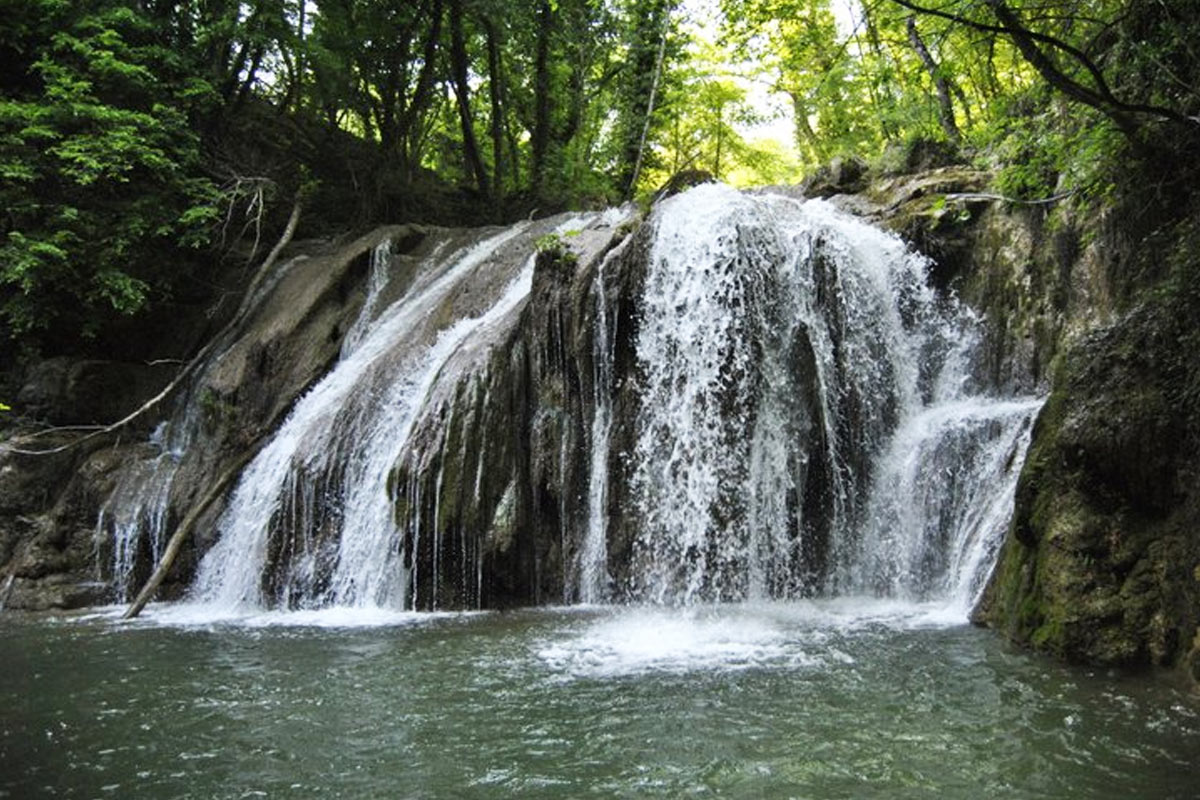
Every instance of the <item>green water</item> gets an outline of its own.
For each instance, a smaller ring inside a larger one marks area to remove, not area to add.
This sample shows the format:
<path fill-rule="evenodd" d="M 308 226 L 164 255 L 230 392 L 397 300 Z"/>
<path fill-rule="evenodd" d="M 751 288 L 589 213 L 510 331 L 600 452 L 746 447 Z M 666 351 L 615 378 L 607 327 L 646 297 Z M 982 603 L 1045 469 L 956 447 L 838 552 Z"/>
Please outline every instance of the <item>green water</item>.
<path fill-rule="evenodd" d="M 232 624 L 185 618 L 121 624 L 106 618 L 0 618 L 0 796 L 133 798 L 352 797 L 493 797 L 1156 798 L 1200 796 L 1200 709 L 1194 700 L 1154 681 L 1072 669 L 1013 652 L 992 633 L 929 619 L 918 610 L 799 604 L 678 611 L 616 610 L 534 610 L 503 614 L 386 617 L 348 628 L 339 616 L 265 617 Z"/>

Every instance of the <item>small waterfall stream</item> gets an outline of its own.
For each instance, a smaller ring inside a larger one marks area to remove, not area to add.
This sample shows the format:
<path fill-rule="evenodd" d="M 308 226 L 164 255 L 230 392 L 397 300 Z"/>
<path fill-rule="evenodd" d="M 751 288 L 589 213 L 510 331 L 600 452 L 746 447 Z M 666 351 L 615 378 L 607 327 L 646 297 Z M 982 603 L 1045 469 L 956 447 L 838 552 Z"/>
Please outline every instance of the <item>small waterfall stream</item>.
<path fill-rule="evenodd" d="M 624 249 L 619 247 L 608 254 L 599 265 L 593 289 L 596 306 L 596 320 L 593 350 L 593 393 L 594 411 L 591 425 L 587 517 L 587 525 L 581 550 L 579 574 L 579 600 L 584 603 L 597 603 L 608 599 L 610 578 L 607 568 L 607 514 L 609 482 L 608 464 L 612 422 L 613 364 L 613 335 L 603 288 L 605 268 Z"/>
<path fill-rule="evenodd" d="M 964 615 L 981 592 L 1009 517 L 1016 480 L 1041 399 L 994 396 L 972 374 L 980 323 L 967 309 L 929 287 L 927 261 L 895 238 L 826 204 L 705 185 L 660 202 L 637 236 L 613 236 L 627 212 L 574 216 L 477 233 L 465 246 L 431 247 L 402 292 L 390 289 L 390 243 L 374 248 L 366 301 L 344 337 L 336 365 L 303 395 L 243 472 L 216 523 L 216 541 L 200 561 L 189 599 L 220 616 L 264 609 L 472 607 L 508 575 L 584 604 L 621 599 L 661 604 L 864 595 L 943 604 Z M 101 518 L 117 540 L 160 539 L 168 493 L 156 470 L 114 493 Z M 535 278 L 536 253 L 547 235 L 592 242 Z M 113 572 L 124 585 L 134 573 L 127 546 L 117 542 Z"/>
<path fill-rule="evenodd" d="M 442 264 L 431 263 L 405 297 L 386 310 L 324 380 L 304 396 L 272 440 L 248 466 L 219 524 L 220 540 L 202 561 L 192 594 L 196 601 L 230 610 L 279 603 L 286 605 L 398 606 L 403 603 L 407 582 L 395 534 L 386 482 L 433 379 L 470 333 L 509 309 L 527 293 L 531 271 L 524 269 L 493 309 L 482 317 L 461 320 L 441 332 L 428 323 L 439 307 L 488 256 L 522 230 L 515 226 L 461 251 Z M 264 596 L 270 544 L 281 536 L 288 560 L 274 579 L 274 597 Z M 330 527 L 344 535 L 322 536 Z"/>

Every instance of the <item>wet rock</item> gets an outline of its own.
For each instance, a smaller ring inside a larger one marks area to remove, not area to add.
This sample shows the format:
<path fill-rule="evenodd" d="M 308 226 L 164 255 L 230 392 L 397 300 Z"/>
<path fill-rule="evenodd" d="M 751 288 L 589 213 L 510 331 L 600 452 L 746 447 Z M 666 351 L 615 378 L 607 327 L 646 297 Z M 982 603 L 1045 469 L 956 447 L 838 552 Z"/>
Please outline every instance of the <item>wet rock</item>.
<path fill-rule="evenodd" d="M 715 182 L 716 178 L 709 171 L 698 169 L 683 170 L 674 174 L 655 194 L 655 199 L 660 200 L 680 193 L 699 184 Z"/>
<path fill-rule="evenodd" d="M 592 419 L 596 273 L 602 260 L 625 238 L 625 231 L 602 225 L 539 237 L 530 297 L 506 333 L 473 365 L 455 362 L 451 368 L 461 376 L 451 395 L 431 399 L 430 412 L 416 422 L 411 451 L 393 471 L 398 527 L 410 533 L 405 545 L 415 573 L 417 608 L 494 607 L 570 601 L 567 591 L 577 568 L 576 532 L 583 527 L 590 455 L 588 422 Z M 618 306 L 617 289 L 611 299 Z"/>
<path fill-rule="evenodd" d="M 868 185 L 868 168 L 866 162 L 856 157 L 839 157 L 834 158 L 829 164 L 821 167 L 800 185 L 800 191 L 804 196 L 827 198 L 837 195 L 847 195 L 862 192 Z"/>
<path fill-rule="evenodd" d="M 1200 433 L 1194 414 L 1183 413 L 1181 392 L 1198 384 L 1196 359 L 1184 355 L 1186 336 L 1174 329 L 1181 323 L 1151 307 L 1143 307 L 1081 341 L 1067 354 L 1055 379 L 1056 388 L 1040 419 L 1018 489 L 1012 537 L 1006 544 L 992 582 L 977 615 L 979 621 L 997 627 L 1015 639 L 1072 661 L 1133 666 L 1180 666 L 1194 671 L 1194 635 L 1200 622 L 1200 586 L 1195 571 L 1200 562 L 1200 460 L 1197 456 Z"/>

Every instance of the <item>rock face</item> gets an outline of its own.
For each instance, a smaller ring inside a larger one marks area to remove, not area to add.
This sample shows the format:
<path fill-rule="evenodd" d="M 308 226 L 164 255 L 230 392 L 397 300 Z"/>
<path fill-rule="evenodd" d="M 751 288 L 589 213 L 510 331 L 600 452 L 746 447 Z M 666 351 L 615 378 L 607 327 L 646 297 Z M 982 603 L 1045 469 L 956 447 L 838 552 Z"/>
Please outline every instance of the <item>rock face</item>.
<path fill-rule="evenodd" d="M 1182 666 L 1200 683 L 1200 416 L 1197 411 L 1200 364 L 1196 357 L 1196 290 L 1191 282 L 1165 286 L 1154 302 L 1144 302 L 1112 323 L 1083 336 L 1066 350 L 1054 375 L 1054 391 L 1044 411 L 1019 485 L 1013 529 L 978 617 L 1020 641 L 1073 661 L 1120 665 Z"/>

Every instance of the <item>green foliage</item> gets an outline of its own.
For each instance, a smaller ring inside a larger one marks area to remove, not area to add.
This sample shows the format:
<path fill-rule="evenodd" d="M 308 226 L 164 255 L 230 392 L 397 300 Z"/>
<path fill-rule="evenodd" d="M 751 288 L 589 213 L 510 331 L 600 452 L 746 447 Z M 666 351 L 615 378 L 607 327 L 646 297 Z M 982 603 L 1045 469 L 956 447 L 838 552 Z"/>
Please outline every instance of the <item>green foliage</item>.
<path fill-rule="evenodd" d="M 535 240 L 537 260 L 539 267 L 544 265 L 559 268 L 573 269 L 578 263 L 578 256 L 571 248 L 564 236 L 556 233 L 549 233 Z"/>
<path fill-rule="evenodd" d="M 564 237 L 573 235 L 578 236 L 578 231 L 561 234 L 552 232 L 539 237 L 535 242 L 535 249 L 538 254 L 546 254 L 557 257 L 563 257 L 571 253 L 570 247 Z"/>
<path fill-rule="evenodd" d="M 249 4 L 231 0 L 0 0 L 0 202 L 0 324 L 27 350 L 43 338 L 91 334 L 116 315 L 135 313 L 170 295 L 180 279 L 181 252 L 255 241 L 282 225 L 293 198 L 304 195 L 307 219 L 331 215 L 336 224 L 428 217 L 431 221 L 497 221 L 572 206 L 598 206 L 655 190 L 679 171 L 696 169 L 735 183 L 777 183 L 841 154 L 870 159 L 884 171 L 919 168 L 965 155 L 999 172 L 998 191 L 1033 200 L 1070 189 L 1085 202 L 1111 202 L 1117 168 L 1135 152 L 1188 153 L 1200 104 L 1200 15 L 1186 3 L 1049 0 L 942 0 L 923 11 L 925 0 L 887 0 L 846 6 L 833 0 L 721 0 L 720 31 L 703 31 L 689 17 L 698 7 L 673 0 L 268 0 Z M 767 116 L 759 101 L 765 91 L 784 103 L 796 131 L 789 150 L 755 140 L 747 132 Z"/>
<path fill-rule="evenodd" d="M 1043 90 L 1035 92 L 1036 103 L 1020 97 L 1010 104 L 1013 112 L 994 123 L 980 138 L 985 144 L 983 160 L 985 166 L 996 169 L 995 189 L 999 194 L 1015 199 L 1031 201 L 1069 193 L 1078 199 L 1108 204 L 1112 202 L 1118 162 L 1127 153 L 1125 141 L 1118 130 L 1104 123 L 1097 113 L 1077 110 L 1068 113 Z"/>
<path fill-rule="evenodd" d="M 723 0 L 727 35 L 759 74 L 769 74 L 773 89 L 788 99 L 795 125 L 795 147 L 810 167 L 838 156 L 877 157 L 897 142 L 941 136 L 936 105 L 927 71 L 909 42 L 906 27 L 909 11 L 891 3 L 872 3 L 857 9 L 853 28 L 838 22 L 830 0 Z M 1002 69 L 1012 54 L 994 49 L 984 54 L 974 40 L 952 36 L 946 24 L 923 21 L 927 39 L 935 45 L 942 73 L 958 91 L 960 126 L 975 118 L 975 107 L 986 102 L 981 92 L 972 92 L 972 69 L 980 62 Z"/>
<path fill-rule="evenodd" d="M 67 4 L 40 0 L 19 19 L 5 19 L 6 32 L 23 59 L 5 82 L 0 105 L 0 172 L 6 177 L 0 196 L 6 212 L 0 237 L 0 317 L 10 336 L 24 336 L 65 324 L 90 334 L 110 310 L 127 315 L 142 309 L 154 293 L 168 290 L 172 276 L 150 260 L 177 245 L 203 246 L 215 214 L 213 185 L 198 174 L 200 145 L 182 100 L 205 95 L 196 79 L 183 79 L 180 60 L 155 40 L 156 31 L 132 9 L 117 3 L 92 3 L 87 13 L 78 13 Z"/>

